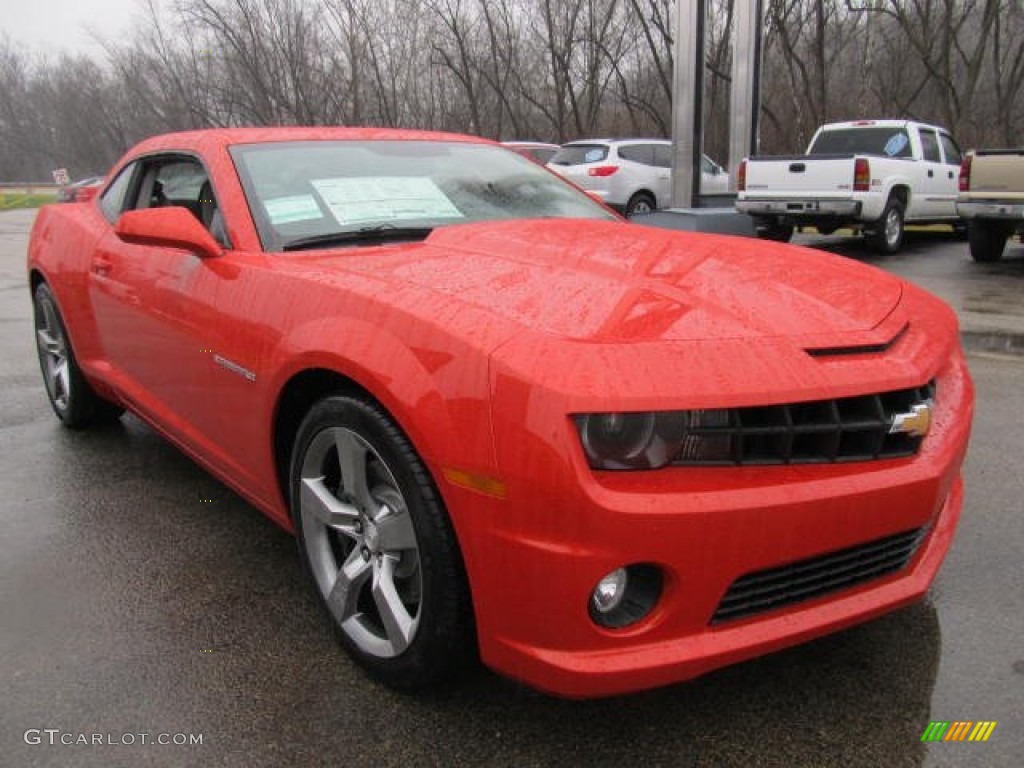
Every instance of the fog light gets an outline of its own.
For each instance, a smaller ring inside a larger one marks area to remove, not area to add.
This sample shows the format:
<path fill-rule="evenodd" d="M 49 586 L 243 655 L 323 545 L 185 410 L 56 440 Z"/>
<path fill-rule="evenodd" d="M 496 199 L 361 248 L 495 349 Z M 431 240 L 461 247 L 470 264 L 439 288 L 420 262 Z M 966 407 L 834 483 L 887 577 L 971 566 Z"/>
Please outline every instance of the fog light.
<path fill-rule="evenodd" d="M 611 629 L 624 628 L 641 620 L 651 612 L 660 597 L 663 578 L 659 568 L 650 564 L 633 564 L 613 570 L 600 579 L 592 592 L 589 602 L 589 615 L 596 624 Z"/>
<path fill-rule="evenodd" d="M 618 568 L 601 579 L 592 594 L 592 605 L 594 610 L 601 614 L 606 614 L 617 608 L 625 595 L 628 580 L 627 571 L 623 568 Z"/>

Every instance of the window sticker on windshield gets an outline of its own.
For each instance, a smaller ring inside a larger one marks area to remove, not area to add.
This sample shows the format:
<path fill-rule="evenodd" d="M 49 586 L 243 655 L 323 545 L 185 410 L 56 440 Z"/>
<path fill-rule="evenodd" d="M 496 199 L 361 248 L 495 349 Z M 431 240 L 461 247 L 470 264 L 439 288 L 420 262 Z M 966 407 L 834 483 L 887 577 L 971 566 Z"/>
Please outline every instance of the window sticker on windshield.
<path fill-rule="evenodd" d="M 593 162 L 597 162 L 603 159 L 604 155 L 604 150 L 600 148 L 595 148 L 587 151 L 584 157 L 584 161 L 588 163 Z"/>
<path fill-rule="evenodd" d="M 451 218 L 464 218 L 462 214 L 429 177 L 356 177 L 312 180 L 312 184 L 340 224 L 345 225 L 393 220 Z"/>
<path fill-rule="evenodd" d="M 898 133 L 891 136 L 884 147 L 885 154 L 892 157 L 898 156 L 904 150 L 908 143 L 908 137 L 903 133 Z"/>
<path fill-rule="evenodd" d="M 273 226 L 299 221 L 322 218 L 323 214 L 315 199 L 312 195 L 298 195 L 265 200 L 264 206 Z"/>

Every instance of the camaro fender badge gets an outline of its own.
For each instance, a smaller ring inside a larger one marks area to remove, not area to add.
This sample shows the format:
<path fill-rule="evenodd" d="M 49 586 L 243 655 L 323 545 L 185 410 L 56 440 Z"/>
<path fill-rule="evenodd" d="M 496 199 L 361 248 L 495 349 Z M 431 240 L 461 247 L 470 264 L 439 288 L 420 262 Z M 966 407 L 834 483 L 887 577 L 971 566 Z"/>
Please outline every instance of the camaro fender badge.
<path fill-rule="evenodd" d="M 904 433 L 914 437 L 923 437 L 927 435 L 931 427 L 933 405 L 931 401 L 926 401 L 912 406 L 909 412 L 894 414 L 892 424 L 889 430 L 889 434 Z"/>
<path fill-rule="evenodd" d="M 213 355 L 214 362 L 226 369 L 243 377 L 253 383 L 256 379 L 256 374 L 252 371 L 234 362 L 223 357 L 218 354 Z"/>

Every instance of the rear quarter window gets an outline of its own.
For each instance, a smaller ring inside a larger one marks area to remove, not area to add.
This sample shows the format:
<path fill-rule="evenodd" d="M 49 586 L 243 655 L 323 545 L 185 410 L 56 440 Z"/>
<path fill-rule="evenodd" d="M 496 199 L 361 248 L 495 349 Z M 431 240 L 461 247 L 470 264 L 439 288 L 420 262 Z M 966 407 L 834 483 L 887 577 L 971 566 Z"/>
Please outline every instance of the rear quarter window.
<path fill-rule="evenodd" d="M 919 133 L 921 139 L 923 156 L 924 160 L 931 162 L 940 163 L 942 160 L 937 137 L 934 131 L 922 129 Z"/>
<path fill-rule="evenodd" d="M 650 166 L 655 165 L 654 146 L 647 144 L 641 145 L 633 145 L 619 146 L 618 151 L 619 158 Z"/>
<path fill-rule="evenodd" d="M 940 133 L 939 136 L 944 152 L 945 160 L 945 164 L 960 166 L 962 159 L 962 152 L 952 137 L 946 134 Z"/>

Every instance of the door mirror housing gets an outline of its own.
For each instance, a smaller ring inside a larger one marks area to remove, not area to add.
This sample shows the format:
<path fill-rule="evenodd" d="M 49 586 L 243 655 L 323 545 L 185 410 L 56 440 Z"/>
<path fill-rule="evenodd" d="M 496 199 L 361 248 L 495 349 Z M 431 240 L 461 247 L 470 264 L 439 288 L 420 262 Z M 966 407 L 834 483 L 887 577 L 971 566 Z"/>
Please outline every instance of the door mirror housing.
<path fill-rule="evenodd" d="M 115 233 L 124 241 L 141 244 L 181 248 L 193 251 L 204 257 L 218 257 L 224 252 L 223 248 L 188 209 L 180 206 L 168 206 L 128 211 L 124 212 L 118 219 L 115 225 Z"/>

